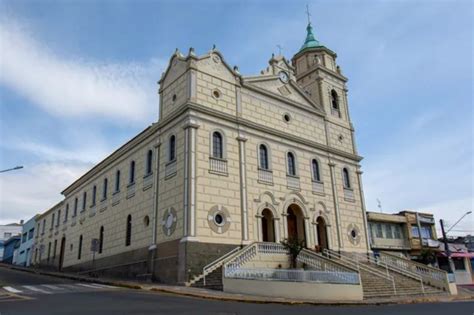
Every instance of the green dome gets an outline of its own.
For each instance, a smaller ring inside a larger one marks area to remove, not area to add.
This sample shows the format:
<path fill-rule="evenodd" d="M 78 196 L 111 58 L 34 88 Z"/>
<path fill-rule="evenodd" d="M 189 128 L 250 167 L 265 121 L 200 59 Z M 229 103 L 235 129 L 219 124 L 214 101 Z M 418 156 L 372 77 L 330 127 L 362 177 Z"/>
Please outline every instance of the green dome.
<path fill-rule="evenodd" d="M 313 33 L 313 29 L 311 23 L 308 23 L 307 30 L 307 35 L 304 43 L 300 50 L 300 52 L 308 48 L 321 47 L 323 47 L 322 46 L 317 39 L 316 40 Z"/>

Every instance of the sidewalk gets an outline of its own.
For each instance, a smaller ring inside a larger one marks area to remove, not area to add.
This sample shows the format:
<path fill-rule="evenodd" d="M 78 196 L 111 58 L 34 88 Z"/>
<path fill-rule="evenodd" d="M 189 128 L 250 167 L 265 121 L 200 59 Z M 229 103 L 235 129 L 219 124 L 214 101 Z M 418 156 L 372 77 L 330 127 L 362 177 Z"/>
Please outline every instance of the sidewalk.
<path fill-rule="evenodd" d="M 403 304 L 459 301 L 474 300 L 474 293 L 467 290 L 459 290 L 459 294 L 455 296 L 444 295 L 430 296 L 425 296 L 376 298 L 360 301 L 328 300 L 323 301 L 301 300 L 238 294 L 199 288 L 167 285 L 155 283 L 131 281 L 106 278 L 93 278 L 70 273 L 55 272 L 9 265 L 0 263 L 0 267 L 8 268 L 21 271 L 85 282 L 90 282 L 121 287 L 131 289 L 137 289 L 155 292 L 169 293 L 184 296 L 225 301 L 234 301 L 252 303 L 269 303 L 292 304 L 331 305 L 371 305 L 394 304 Z"/>

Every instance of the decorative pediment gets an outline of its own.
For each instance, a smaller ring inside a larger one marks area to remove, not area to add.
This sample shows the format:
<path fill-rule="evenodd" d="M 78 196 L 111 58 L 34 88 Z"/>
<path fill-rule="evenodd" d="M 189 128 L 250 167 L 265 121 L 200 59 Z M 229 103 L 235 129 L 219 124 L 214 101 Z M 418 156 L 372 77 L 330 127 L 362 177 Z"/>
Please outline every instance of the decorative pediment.
<path fill-rule="evenodd" d="M 244 79 L 244 81 L 248 86 L 253 87 L 263 92 L 266 92 L 277 97 L 283 97 L 291 102 L 317 110 L 324 114 L 323 108 L 311 100 L 299 86 L 291 80 L 287 83 L 282 82 L 282 80 L 277 76 L 261 76 L 259 77 L 255 77 Z"/>
<path fill-rule="evenodd" d="M 233 69 L 227 64 L 222 55 L 218 50 L 213 49 L 205 55 L 199 57 L 196 63 L 197 69 L 202 72 L 207 73 L 214 76 L 232 83 L 236 83 L 236 75 L 238 75 L 236 67 Z"/>

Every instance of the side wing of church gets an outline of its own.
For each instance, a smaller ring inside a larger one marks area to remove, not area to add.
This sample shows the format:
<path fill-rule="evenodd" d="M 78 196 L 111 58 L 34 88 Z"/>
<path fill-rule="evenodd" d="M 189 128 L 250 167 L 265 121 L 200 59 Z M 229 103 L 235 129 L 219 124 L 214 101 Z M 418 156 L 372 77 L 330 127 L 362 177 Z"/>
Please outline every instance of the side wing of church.
<path fill-rule="evenodd" d="M 230 67 L 220 52 L 214 49 L 198 57 L 191 48 L 186 57 L 176 50 L 159 82 L 159 120 L 102 161 L 63 191 L 64 200 L 41 215 L 38 220 L 34 261 L 40 266 L 75 271 L 89 271 L 127 276 L 150 275 L 165 283 L 185 283 L 202 272 L 203 267 L 234 249 L 257 242 L 277 243 L 288 238 L 304 241 L 306 247 L 318 251 L 325 249 L 347 252 L 369 252 L 360 165 L 361 158 L 357 152 L 347 99 L 346 80 L 336 62 L 336 54 L 316 41 L 309 23 L 305 44 L 290 62 L 281 56 L 272 56 L 266 69 L 256 76 L 242 76 L 236 67 Z"/>

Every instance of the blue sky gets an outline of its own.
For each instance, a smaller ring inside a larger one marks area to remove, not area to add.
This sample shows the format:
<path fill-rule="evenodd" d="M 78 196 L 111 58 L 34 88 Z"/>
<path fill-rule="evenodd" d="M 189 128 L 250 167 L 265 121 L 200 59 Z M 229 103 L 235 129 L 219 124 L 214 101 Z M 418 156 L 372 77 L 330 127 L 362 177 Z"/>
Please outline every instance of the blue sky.
<path fill-rule="evenodd" d="M 359 153 L 366 158 L 362 161 L 365 194 L 368 210 L 378 211 L 376 199 L 381 199 L 383 212 L 392 212 L 405 209 L 429 211 L 451 223 L 474 205 L 473 152 L 473 5 L 471 1 L 418 1 L 143 1 L 10 1 L 0 0 L 0 169 L 20 164 L 26 169 L 2 174 L 0 178 L 0 224 L 23 219 L 45 210 L 61 199 L 60 191 L 96 163 L 158 118 L 157 82 L 175 48 L 185 52 L 192 46 L 198 54 L 206 53 L 215 43 L 230 65 L 238 65 L 242 74 L 255 74 L 266 67 L 272 52 L 277 52 L 276 44 L 283 45 L 283 55 L 290 59 L 304 42 L 306 25 L 305 4 L 309 3 L 316 36 L 324 45 L 338 53 L 338 64 L 348 79 L 350 110 L 355 128 Z M 455 233 L 474 232 L 474 220 L 472 215 L 455 228 Z"/>

